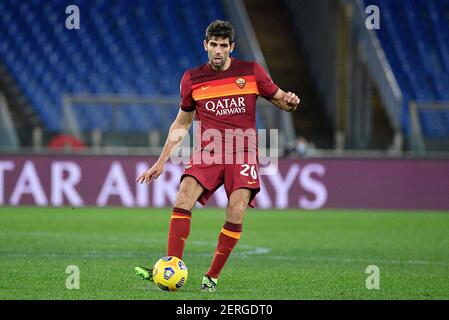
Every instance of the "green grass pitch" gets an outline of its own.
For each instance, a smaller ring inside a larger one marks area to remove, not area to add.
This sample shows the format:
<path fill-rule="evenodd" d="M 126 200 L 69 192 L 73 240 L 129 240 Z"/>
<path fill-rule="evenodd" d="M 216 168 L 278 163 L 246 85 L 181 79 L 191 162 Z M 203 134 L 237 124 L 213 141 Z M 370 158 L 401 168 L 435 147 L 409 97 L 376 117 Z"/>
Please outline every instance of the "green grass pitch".
<path fill-rule="evenodd" d="M 449 299 L 449 214 L 442 212 L 367 211 L 345 210 L 323 210 L 310 212 L 299 210 L 247 210 L 242 236 L 222 273 L 217 293 L 200 293 L 199 288 L 202 275 L 208 269 L 224 219 L 224 209 L 194 209 L 191 232 L 186 245 L 184 259 L 189 269 L 189 278 L 182 290 L 177 292 L 164 292 L 135 276 L 133 268 L 138 265 L 151 265 L 165 255 L 170 209 L 86 208 L 68 208 L 0 207 L 0 299 L 225 299 L 295 300 L 304 299 Z M 69 265 L 77 265 L 80 271 L 80 289 L 67 289 L 65 284 L 68 276 L 65 269 Z M 376 265 L 380 271 L 380 289 L 366 289 L 366 267 Z"/>

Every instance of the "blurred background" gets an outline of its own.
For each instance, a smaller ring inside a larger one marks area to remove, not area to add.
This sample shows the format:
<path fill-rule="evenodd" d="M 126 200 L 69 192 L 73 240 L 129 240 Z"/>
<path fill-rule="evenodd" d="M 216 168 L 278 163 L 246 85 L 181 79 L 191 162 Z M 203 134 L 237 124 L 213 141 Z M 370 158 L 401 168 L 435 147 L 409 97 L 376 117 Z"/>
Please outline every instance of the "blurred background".
<path fill-rule="evenodd" d="M 179 83 L 184 70 L 208 62 L 202 44 L 206 27 L 215 19 L 230 20 L 236 29 L 236 57 L 256 61 L 265 67 L 279 86 L 300 96 L 302 106 L 294 113 L 281 112 L 265 99 L 258 99 L 257 116 L 258 129 L 279 129 L 279 173 L 261 178 L 265 185 L 258 199 L 261 208 L 364 208 L 449 209 L 449 0 L 286 0 L 282 1 L 260 0 L 131 0 L 22 0 L 0 0 L 0 204 L 75 205 L 169 206 L 173 203 L 182 169 L 175 166 L 167 167 L 168 174 L 156 185 L 144 188 L 134 185 L 134 181 L 160 153 L 170 126 L 179 109 Z M 226 195 L 221 189 L 210 205 L 226 206 Z M 339 187 L 344 179 L 346 188 Z"/>
<path fill-rule="evenodd" d="M 449 148 L 449 1 L 389 0 L 301 0 L 297 1 L 245 0 L 226 1 L 150 0 L 76 0 L 70 1 L 0 0 L 0 151 L 5 152 L 40 152 L 57 151 L 68 152 L 158 155 L 168 129 L 178 110 L 180 79 L 184 70 L 208 61 L 202 45 L 206 26 L 214 19 L 228 19 L 235 25 L 237 45 L 235 57 L 257 61 L 267 68 L 275 81 L 284 89 L 296 92 L 302 98 L 301 109 L 293 114 L 280 113 L 260 98 L 257 119 L 259 128 L 280 128 L 281 155 L 319 156 L 353 154 L 376 156 L 447 155 Z M 80 9 L 79 29 L 67 29 L 66 22 L 72 12 L 66 13 L 66 8 L 73 4 Z M 370 4 L 379 7 L 379 29 L 370 29 L 365 26 L 373 14 L 365 10 Z"/>
<path fill-rule="evenodd" d="M 393 0 L 322 0 L 272 1 L 150 0 L 116 1 L 108 0 L 82 1 L 1 0 L 0 5 L 2 35 L 0 41 L 0 147 L 2 151 L 27 151 L 40 152 L 61 149 L 65 152 L 143 153 L 157 155 L 164 142 L 168 128 L 178 110 L 179 82 L 184 70 L 208 61 L 202 46 L 205 28 L 214 19 L 229 19 L 236 27 L 237 57 L 257 61 L 266 67 L 280 88 L 298 93 L 302 101 L 300 110 L 293 114 L 282 114 L 259 99 L 258 128 L 280 128 L 282 152 L 319 155 L 340 154 L 345 151 L 383 155 L 426 154 L 447 154 L 449 147 L 449 1 Z M 66 22 L 72 12 L 65 13 L 71 3 L 79 8 L 79 29 L 67 29 Z M 369 5 L 378 6 L 378 29 L 366 28 L 367 20 L 373 21 L 372 12 L 365 12 Z"/>

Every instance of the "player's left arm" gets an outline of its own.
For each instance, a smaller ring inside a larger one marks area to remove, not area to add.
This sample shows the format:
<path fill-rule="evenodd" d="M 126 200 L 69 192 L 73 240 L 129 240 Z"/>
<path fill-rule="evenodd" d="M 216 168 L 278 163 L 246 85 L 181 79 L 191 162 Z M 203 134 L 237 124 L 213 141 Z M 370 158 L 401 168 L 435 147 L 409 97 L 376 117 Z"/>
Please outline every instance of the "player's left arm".
<path fill-rule="evenodd" d="M 285 92 L 276 85 L 273 81 L 268 73 L 264 69 L 261 65 L 254 61 L 253 70 L 256 80 L 259 95 L 271 102 L 282 110 L 289 112 L 292 112 L 296 110 L 300 102 L 299 97 L 295 93 L 289 92 Z"/>
<path fill-rule="evenodd" d="M 279 88 L 276 93 L 270 101 L 271 102 L 275 105 L 279 107 L 281 110 L 289 112 L 294 112 L 298 107 L 300 102 L 300 98 L 294 93 L 290 92 L 285 92 L 281 89 Z"/>

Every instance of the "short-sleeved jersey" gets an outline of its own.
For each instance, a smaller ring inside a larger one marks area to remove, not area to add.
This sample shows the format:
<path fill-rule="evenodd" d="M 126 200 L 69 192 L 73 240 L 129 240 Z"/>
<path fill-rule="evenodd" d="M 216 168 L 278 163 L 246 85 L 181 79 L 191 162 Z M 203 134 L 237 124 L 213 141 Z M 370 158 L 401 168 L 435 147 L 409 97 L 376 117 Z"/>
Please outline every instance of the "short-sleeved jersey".
<path fill-rule="evenodd" d="M 248 129 L 252 129 L 256 135 L 255 140 L 247 143 L 248 139 L 245 139 L 244 151 L 252 148 L 257 151 L 256 112 L 256 97 L 261 96 L 266 99 L 271 99 L 279 89 L 265 70 L 257 62 L 239 60 L 232 57 L 230 67 L 224 71 L 216 71 L 207 63 L 186 71 L 182 78 L 180 87 L 181 95 L 180 109 L 187 112 L 196 110 L 195 120 L 200 122 L 200 131 L 196 133 L 201 142 L 201 149 L 210 147 L 213 142 L 214 138 L 210 138 L 210 134 L 220 132 L 223 153 L 228 142 L 234 145 L 232 152 L 236 153 L 235 143 L 226 138 L 226 131 L 242 129 L 243 133 Z"/>

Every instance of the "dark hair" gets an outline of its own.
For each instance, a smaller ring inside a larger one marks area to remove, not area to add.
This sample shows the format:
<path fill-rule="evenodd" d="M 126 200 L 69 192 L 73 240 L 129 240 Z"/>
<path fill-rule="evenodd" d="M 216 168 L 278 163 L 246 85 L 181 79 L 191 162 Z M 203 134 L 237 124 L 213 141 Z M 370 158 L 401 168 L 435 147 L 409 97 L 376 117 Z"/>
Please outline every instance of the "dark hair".
<path fill-rule="evenodd" d="M 210 42 L 209 41 L 212 37 L 223 38 L 229 38 L 229 40 L 231 45 L 234 41 L 234 29 L 231 23 L 227 21 L 219 20 L 215 20 L 207 27 L 206 32 L 205 38 L 206 42 Z"/>

